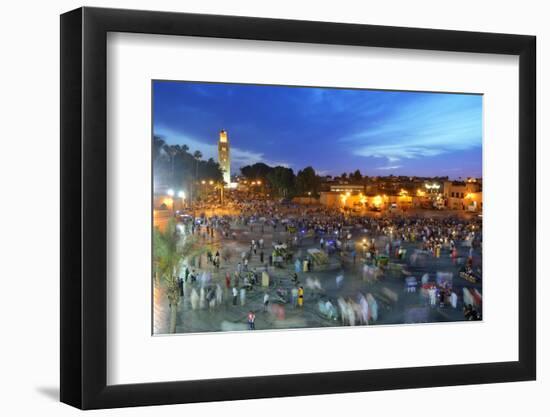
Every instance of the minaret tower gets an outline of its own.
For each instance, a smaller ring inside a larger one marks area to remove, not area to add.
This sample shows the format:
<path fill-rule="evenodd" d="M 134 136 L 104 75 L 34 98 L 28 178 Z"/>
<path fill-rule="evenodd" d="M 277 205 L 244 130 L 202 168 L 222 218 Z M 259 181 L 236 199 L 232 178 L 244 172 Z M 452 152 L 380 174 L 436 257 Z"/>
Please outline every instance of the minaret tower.
<path fill-rule="evenodd" d="M 229 186 L 231 181 L 230 172 L 230 167 L 231 163 L 229 143 L 226 130 L 221 129 L 220 133 L 218 145 L 218 162 L 223 173 L 223 180 L 226 186 Z"/>

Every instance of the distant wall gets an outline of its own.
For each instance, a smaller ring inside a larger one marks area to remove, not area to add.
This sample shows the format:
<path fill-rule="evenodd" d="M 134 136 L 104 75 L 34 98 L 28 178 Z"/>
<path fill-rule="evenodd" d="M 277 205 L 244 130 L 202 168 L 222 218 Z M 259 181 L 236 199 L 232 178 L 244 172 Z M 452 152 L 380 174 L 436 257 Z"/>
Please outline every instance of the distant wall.
<path fill-rule="evenodd" d="M 300 204 L 308 205 L 311 204 L 319 204 L 319 199 L 312 197 L 294 197 L 292 200 L 293 203 Z"/>

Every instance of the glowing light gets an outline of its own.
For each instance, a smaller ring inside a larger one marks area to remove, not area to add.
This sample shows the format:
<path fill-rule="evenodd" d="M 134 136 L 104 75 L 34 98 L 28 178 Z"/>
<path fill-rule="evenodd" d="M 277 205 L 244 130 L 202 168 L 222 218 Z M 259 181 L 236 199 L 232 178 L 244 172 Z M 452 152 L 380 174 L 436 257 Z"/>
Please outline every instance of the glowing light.
<path fill-rule="evenodd" d="M 171 196 L 172 198 L 175 194 L 175 193 L 173 189 L 168 189 L 167 191 L 167 195 Z"/>
<path fill-rule="evenodd" d="M 346 203 L 347 198 L 349 197 L 349 193 L 345 193 L 347 194 L 342 194 L 341 193 L 340 198 L 342 202 L 342 205 L 345 205 Z"/>
<path fill-rule="evenodd" d="M 212 181 L 211 179 L 209 182 L 210 185 L 213 185 L 214 183 L 213 179 Z"/>
<path fill-rule="evenodd" d="M 382 203 L 382 197 L 379 195 L 378 195 L 373 198 L 373 202 L 374 206 L 379 207 Z"/>
<path fill-rule="evenodd" d="M 185 192 L 183 191 L 179 191 L 178 193 L 178 197 L 182 199 L 185 199 L 186 197 Z"/>
<path fill-rule="evenodd" d="M 207 181 L 203 180 L 201 182 L 203 185 L 207 183 L 205 182 Z"/>

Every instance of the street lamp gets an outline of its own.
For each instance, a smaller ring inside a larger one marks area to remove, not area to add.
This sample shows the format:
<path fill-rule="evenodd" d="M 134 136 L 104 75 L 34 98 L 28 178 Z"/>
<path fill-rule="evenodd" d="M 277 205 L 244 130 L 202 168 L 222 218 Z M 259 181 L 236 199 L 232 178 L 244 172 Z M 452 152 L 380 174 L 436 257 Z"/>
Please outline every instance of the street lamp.
<path fill-rule="evenodd" d="M 169 189 L 168 191 L 167 189 L 167 194 L 170 198 L 172 211 L 175 212 L 176 198 L 182 199 L 181 204 L 183 207 L 183 200 L 185 200 L 186 194 L 185 196 L 185 192 L 181 190 L 177 192 L 177 195 L 173 189 Z"/>
<path fill-rule="evenodd" d="M 175 201 L 174 197 L 175 193 L 173 189 L 168 189 L 166 192 L 166 193 L 169 197 L 169 199 L 165 199 L 165 204 L 169 201 L 171 207 L 172 213 L 175 213 Z"/>

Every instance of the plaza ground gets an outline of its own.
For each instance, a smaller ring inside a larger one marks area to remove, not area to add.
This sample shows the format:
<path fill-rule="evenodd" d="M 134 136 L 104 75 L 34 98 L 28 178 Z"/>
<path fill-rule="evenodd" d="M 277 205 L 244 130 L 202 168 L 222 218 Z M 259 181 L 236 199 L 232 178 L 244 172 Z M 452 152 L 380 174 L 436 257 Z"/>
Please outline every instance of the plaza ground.
<path fill-rule="evenodd" d="M 304 305 L 301 309 L 290 302 L 290 291 L 295 285 L 292 279 L 295 268 L 293 261 L 279 267 L 267 267 L 271 286 L 254 285 L 252 290 L 247 291 L 245 304 L 232 305 L 231 289 L 226 289 L 225 280 L 226 271 L 233 277 L 242 252 L 249 250 L 251 240 L 264 239 L 264 264 L 260 263 L 259 249 L 256 255 L 252 254 L 248 265 L 249 269 L 263 270 L 274 241 L 286 241 L 290 236 L 280 224 L 276 230 L 271 227 L 262 228 L 258 225 L 251 227 L 235 223 L 230 227 L 236 238 L 224 238 L 216 231 L 213 237 L 196 234 L 203 243 L 208 244 L 216 249 L 229 248 L 233 255 L 228 263 L 222 260 L 219 270 L 203 261 L 201 271 L 211 272 L 213 286 L 219 284 L 224 290 L 222 303 L 216 306 L 193 309 L 190 299 L 192 284 L 184 284 L 184 294 L 178 306 L 176 333 L 194 333 L 227 330 L 247 330 L 246 318 L 249 311 L 254 311 L 256 315 L 255 330 L 298 328 L 314 328 L 344 325 L 340 319 L 331 319 L 320 311 L 319 302 L 328 300 L 337 308 L 337 298 L 354 299 L 357 294 L 371 294 L 376 300 L 378 307 L 378 319 L 369 323 L 371 325 L 463 321 L 462 300 L 462 287 L 475 288 L 481 293 L 481 281 L 474 284 L 460 277 L 459 271 L 468 255 L 470 248 L 457 242 L 458 256 L 456 260 L 451 259 L 449 251 L 443 249 L 440 257 L 425 256 L 413 266 L 409 261 L 411 254 L 420 247 L 420 242 L 403 242 L 401 248 L 408 250 L 404 260 L 390 255 L 390 265 L 378 279 L 365 279 L 362 271 L 364 260 L 362 252 L 358 250 L 354 262 L 349 251 L 343 255 L 336 253 L 329 255 L 330 269 L 297 273 L 300 284 L 304 286 Z M 406 292 L 404 279 L 408 276 L 414 276 L 418 281 L 427 272 L 434 281 L 436 272 L 450 272 L 453 276 L 453 289 L 459 296 L 457 308 L 453 308 L 450 304 L 430 306 L 424 291 Z M 154 334 L 168 333 L 170 312 L 162 284 L 156 284 L 154 298 Z M 294 251 L 293 259 L 306 257 L 307 249 L 321 247 L 313 237 L 304 237 Z M 444 217 L 458 214 L 454 212 L 423 210 L 413 214 L 431 217 Z M 354 242 L 361 242 L 364 238 L 369 240 L 374 237 L 361 230 L 348 230 Z M 375 236 L 376 247 L 382 251 L 388 240 L 387 236 Z M 481 252 L 477 247 L 473 252 L 474 263 L 481 265 Z M 269 294 L 270 304 L 268 310 L 264 312 L 263 300 L 265 292 Z M 317 280 L 322 289 L 309 288 L 305 283 Z M 278 301 L 277 290 L 287 291 L 287 299 Z M 371 216 L 379 217 L 389 213 L 370 212 Z M 340 284 L 335 281 L 337 276 L 344 276 Z M 221 214 L 212 209 L 207 215 Z M 470 213 L 461 213 L 462 216 L 475 216 Z"/>

